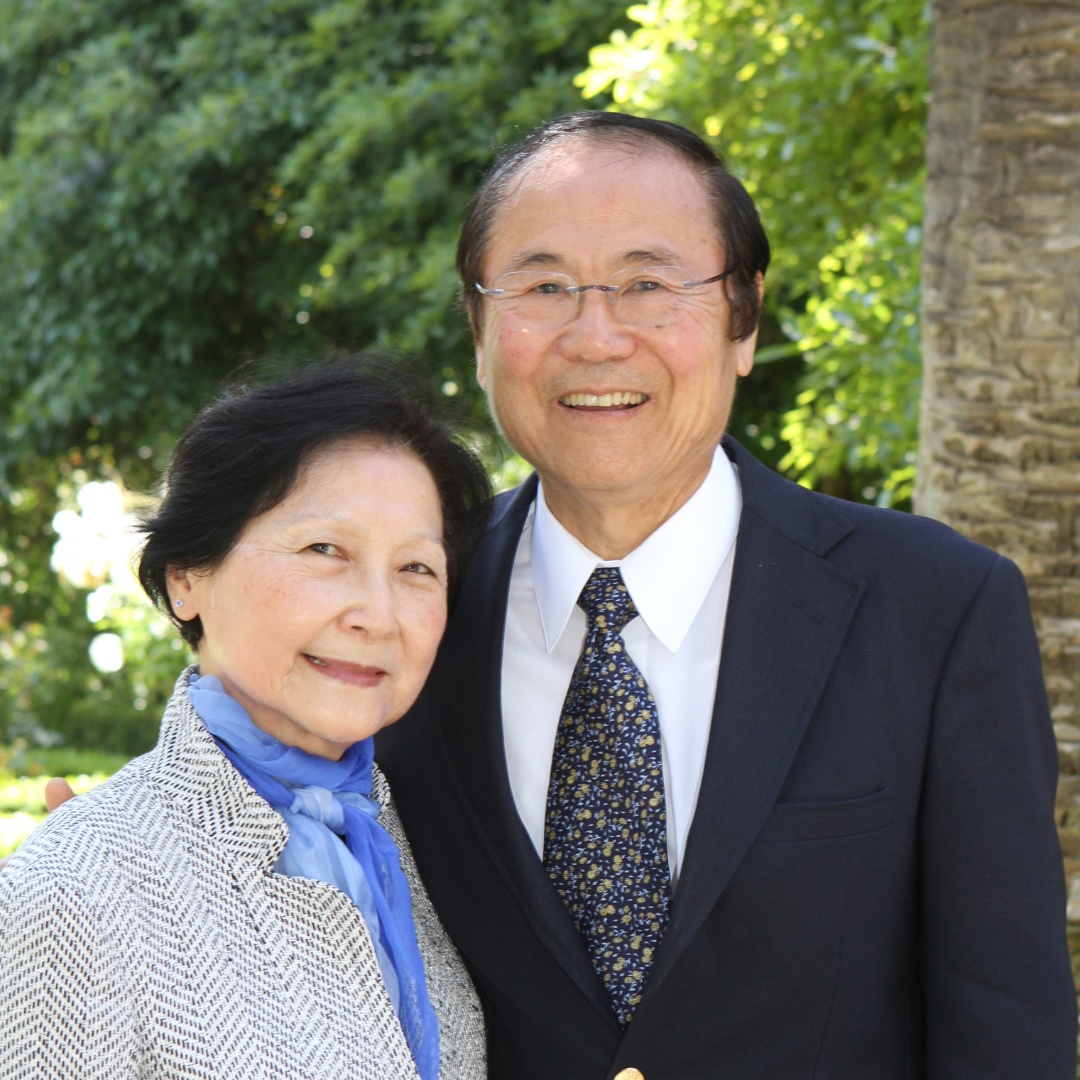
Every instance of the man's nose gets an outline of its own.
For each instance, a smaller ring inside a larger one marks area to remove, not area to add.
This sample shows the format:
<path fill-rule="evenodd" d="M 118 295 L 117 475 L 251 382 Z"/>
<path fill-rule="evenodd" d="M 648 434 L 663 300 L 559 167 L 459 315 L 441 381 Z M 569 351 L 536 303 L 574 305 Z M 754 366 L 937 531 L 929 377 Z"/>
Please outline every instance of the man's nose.
<path fill-rule="evenodd" d="M 574 318 L 567 325 L 562 334 L 562 344 L 565 351 L 573 358 L 589 361 L 601 361 L 628 356 L 635 348 L 635 337 L 618 318 L 613 298 L 618 294 L 589 289 L 578 294 L 577 307 Z"/>

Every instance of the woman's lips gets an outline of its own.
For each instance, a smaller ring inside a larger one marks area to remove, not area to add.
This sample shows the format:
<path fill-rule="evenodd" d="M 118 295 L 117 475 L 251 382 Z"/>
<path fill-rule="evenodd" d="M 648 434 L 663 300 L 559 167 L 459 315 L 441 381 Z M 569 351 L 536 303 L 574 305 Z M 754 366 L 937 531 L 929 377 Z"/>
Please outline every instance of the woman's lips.
<path fill-rule="evenodd" d="M 304 654 L 305 659 L 311 667 L 322 674 L 356 686 L 369 687 L 377 685 L 388 674 L 385 670 L 377 667 L 357 664 L 345 661 L 320 657 L 309 654 Z"/>

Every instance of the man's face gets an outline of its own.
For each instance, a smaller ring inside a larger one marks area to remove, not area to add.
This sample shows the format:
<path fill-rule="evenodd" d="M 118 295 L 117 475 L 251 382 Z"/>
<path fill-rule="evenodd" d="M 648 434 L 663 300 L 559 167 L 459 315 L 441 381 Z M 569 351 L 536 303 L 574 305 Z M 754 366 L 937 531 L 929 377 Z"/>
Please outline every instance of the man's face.
<path fill-rule="evenodd" d="M 516 318 L 511 306 L 486 298 L 477 346 L 478 377 L 505 438 L 540 472 L 550 499 L 607 500 L 618 494 L 631 504 L 682 503 L 703 480 L 729 417 L 737 374 L 748 375 L 753 363 L 753 339 L 733 343 L 728 336 L 729 308 L 720 282 L 699 289 L 665 325 L 644 328 L 621 324 L 606 294 L 586 291 L 572 320 L 556 330 L 542 329 Z M 667 152 L 581 142 L 555 147 L 528 167 L 495 213 L 482 284 L 489 287 L 500 274 L 526 268 L 562 272 L 581 284 L 606 283 L 620 270 L 642 266 L 679 266 L 696 282 L 726 270 L 709 203 L 695 171 Z"/>

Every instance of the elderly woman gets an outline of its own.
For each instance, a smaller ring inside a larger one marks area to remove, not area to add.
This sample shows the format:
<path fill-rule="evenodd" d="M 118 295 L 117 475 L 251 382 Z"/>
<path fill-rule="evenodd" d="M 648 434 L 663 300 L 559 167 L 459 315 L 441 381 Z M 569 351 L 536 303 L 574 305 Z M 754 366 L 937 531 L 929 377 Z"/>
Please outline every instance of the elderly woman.
<path fill-rule="evenodd" d="M 423 890 L 384 779 L 372 762 L 372 735 L 408 710 L 426 678 L 445 625 L 448 601 L 487 495 L 484 472 L 426 407 L 363 364 L 341 361 L 308 369 L 269 386 L 227 395 L 203 411 L 175 449 L 163 501 L 144 529 L 139 579 L 198 654 L 198 666 L 182 672 L 164 716 L 157 746 L 91 793 L 60 808 L 22 847 L 0 877 L 0 1077 L 339 1078 L 481 1078 L 485 1072 L 482 1017 L 472 987 Z"/>

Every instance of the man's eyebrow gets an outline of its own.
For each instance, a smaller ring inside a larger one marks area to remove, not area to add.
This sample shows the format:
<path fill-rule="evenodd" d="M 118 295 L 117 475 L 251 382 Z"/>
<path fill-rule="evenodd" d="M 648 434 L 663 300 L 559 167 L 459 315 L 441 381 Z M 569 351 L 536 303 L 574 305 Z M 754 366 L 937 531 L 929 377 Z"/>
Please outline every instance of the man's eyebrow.
<path fill-rule="evenodd" d="M 672 265 L 677 263 L 680 257 L 674 250 L 666 247 L 658 247 L 646 249 L 633 249 L 620 253 L 615 258 L 613 262 L 630 266 L 641 265 Z M 564 263 L 564 259 L 552 252 L 542 251 L 523 252 L 514 256 L 508 265 L 508 271 L 518 271 L 537 268 L 547 268 L 558 267 Z"/>
<path fill-rule="evenodd" d="M 617 258 L 619 262 L 635 265 L 671 265 L 678 262 L 680 257 L 673 249 L 662 247 L 647 249 L 635 249 L 624 253 Z"/>
<path fill-rule="evenodd" d="M 558 265 L 562 260 L 552 252 L 542 251 L 524 252 L 512 257 L 508 267 L 509 271 L 517 271 L 535 268 L 545 268 Z"/>

